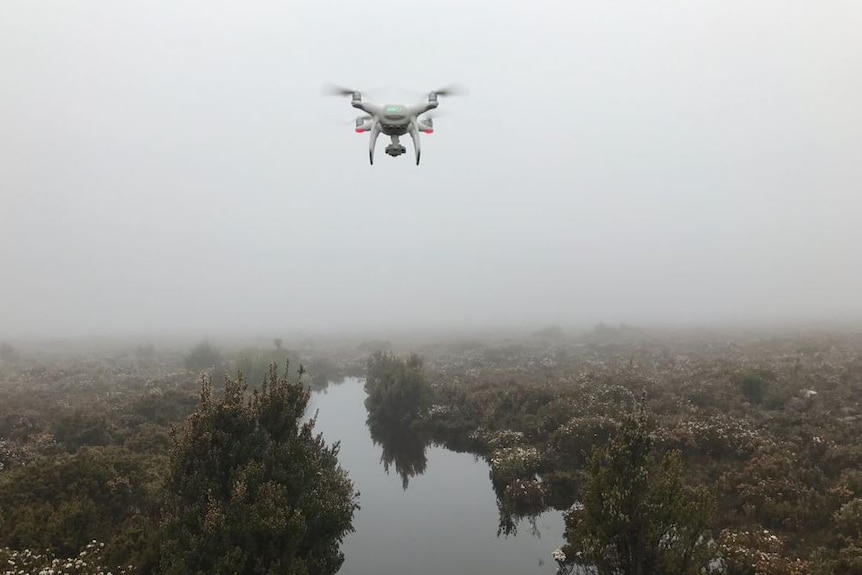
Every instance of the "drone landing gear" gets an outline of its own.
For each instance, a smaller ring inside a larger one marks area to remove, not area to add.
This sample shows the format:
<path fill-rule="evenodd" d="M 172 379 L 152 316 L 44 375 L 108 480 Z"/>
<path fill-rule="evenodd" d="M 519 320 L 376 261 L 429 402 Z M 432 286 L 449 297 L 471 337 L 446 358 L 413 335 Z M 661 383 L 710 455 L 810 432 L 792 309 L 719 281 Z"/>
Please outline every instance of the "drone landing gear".
<path fill-rule="evenodd" d="M 410 126 L 409 133 L 412 140 L 415 153 L 415 160 L 417 167 L 420 162 L 421 151 L 419 133 L 415 125 L 411 124 Z"/>
<path fill-rule="evenodd" d="M 370 133 L 369 146 L 369 160 L 371 165 L 373 165 L 374 150 L 375 148 L 377 139 L 380 133 L 380 129 L 379 125 L 375 122 L 372 128 Z"/>

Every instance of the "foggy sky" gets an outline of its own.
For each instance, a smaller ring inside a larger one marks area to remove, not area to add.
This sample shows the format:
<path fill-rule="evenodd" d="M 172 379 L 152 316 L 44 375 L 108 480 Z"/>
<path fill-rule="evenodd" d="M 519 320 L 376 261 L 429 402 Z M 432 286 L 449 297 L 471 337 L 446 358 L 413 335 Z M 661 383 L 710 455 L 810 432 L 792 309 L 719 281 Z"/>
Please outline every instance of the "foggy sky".
<path fill-rule="evenodd" d="M 603 321 L 637 323 L 862 318 L 862 4 L 856 0 L 543 1 L 533 0 L 340 1 L 2 0 L 0 15 L 0 337 L 187 331 L 200 332 L 416 326 L 430 327 Z M 422 165 L 415 166 L 409 137 L 407 155 L 390 159 L 379 138 L 374 167 L 367 163 L 367 134 L 354 134 L 349 100 L 320 95 L 327 81 L 367 90 L 379 101 L 411 101 L 419 93 L 456 81 L 470 90 L 465 97 L 442 99 L 434 134 L 423 137 Z"/>

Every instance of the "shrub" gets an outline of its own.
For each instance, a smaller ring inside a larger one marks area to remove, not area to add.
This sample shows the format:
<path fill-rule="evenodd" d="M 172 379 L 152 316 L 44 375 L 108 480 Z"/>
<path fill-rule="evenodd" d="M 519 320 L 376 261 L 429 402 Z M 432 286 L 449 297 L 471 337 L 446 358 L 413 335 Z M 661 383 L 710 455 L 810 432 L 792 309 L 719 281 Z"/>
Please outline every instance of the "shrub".
<path fill-rule="evenodd" d="M 593 566 L 599 575 L 635 575 L 645 573 L 661 573 L 667 575 L 692 575 L 701 573 L 711 559 L 708 525 L 713 507 L 712 497 L 704 490 L 690 491 L 682 485 L 679 453 L 674 452 L 659 458 L 653 449 L 653 442 L 646 428 L 646 419 L 643 413 L 625 419 L 618 433 L 604 447 L 596 449 L 591 458 L 586 473 L 582 505 L 565 514 L 567 546 L 563 551 L 565 556 L 582 565 Z"/>
<path fill-rule="evenodd" d="M 321 434 L 313 435 L 315 419 L 303 420 L 311 392 L 298 381 L 289 381 L 286 374 L 280 378 L 272 365 L 267 381 L 249 397 L 241 372 L 237 379 L 226 379 L 224 391 L 213 399 L 210 379 L 202 378 L 200 406 L 189 418 L 182 434 L 175 434 L 167 485 L 167 513 L 161 528 L 161 570 L 166 575 L 184 575 L 190 573 L 283 573 L 289 575 L 334 575 L 345 560 L 339 546 L 344 536 L 353 530 L 352 521 L 356 505 L 352 482 L 338 463 L 338 443 L 327 447 Z"/>
<path fill-rule="evenodd" d="M 195 346 L 184 359 L 185 367 L 190 370 L 198 371 L 212 368 L 220 362 L 221 355 L 219 350 L 212 344 L 208 340 L 204 340 Z"/>
<path fill-rule="evenodd" d="M 368 359 L 365 389 L 368 395 L 365 402 L 370 418 L 383 420 L 395 423 L 409 423 L 425 412 L 430 402 L 431 390 L 425 380 L 422 357 L 412 353 L 408 358 L 401 358 L 386 352 L 376 352 Z"/>

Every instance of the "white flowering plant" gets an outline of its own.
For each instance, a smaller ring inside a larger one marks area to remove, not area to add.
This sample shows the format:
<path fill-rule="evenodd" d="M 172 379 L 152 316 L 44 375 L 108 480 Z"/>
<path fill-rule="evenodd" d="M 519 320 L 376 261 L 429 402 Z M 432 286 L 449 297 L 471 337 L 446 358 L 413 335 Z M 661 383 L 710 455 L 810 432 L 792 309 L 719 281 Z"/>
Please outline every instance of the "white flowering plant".
<path fill-rule="evenodd" d="M 127 575 L 135 570 L 132 565 L 107 567 L 100 557 L 104 549 L 104 543 L 94 540 L 89 543 L 74 557 L 56 557 L 52 552 L 36 552 L 30 549 L 16 550 L 5 548 L 0 548 L 0 567 L 2 575 Z"/>
<path fill-rule="evenodd" d="M 491 473 L 492 481 L 497 485 L 507 485 L 516 479 L 533 477 L 538 469 L 541 459 L 538 449 L 534 447 L 515 446 L 502 448 L 494 451 L 490 458 Z"/>
<path fill-rule="evenodd" d="M 774 533 L 766 529 L 742 530 L 724 529 L 719 536 L 719 551 L 723 565 L 728 573 L 751 573 L 755 575 L 811 575 L 813 568 L 811 562 L 803 559 L 787 557 L 784 541 Z"/>

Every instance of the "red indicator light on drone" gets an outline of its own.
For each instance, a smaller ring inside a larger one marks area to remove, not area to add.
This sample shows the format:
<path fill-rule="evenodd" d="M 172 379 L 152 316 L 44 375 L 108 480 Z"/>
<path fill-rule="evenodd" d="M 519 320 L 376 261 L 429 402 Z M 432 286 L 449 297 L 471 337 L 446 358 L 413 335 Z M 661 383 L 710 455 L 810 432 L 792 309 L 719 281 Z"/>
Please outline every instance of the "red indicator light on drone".
<path fill-rule="evenodd" d="M 427 134 L 429 134 L 433 133 L 433 129 L 427 129 L 423 131 Z"/>
<path fill-rule="evenodd" d="M 362 133 L 363 131 L 363 129 L 361 128 L 356 128 L 355 131 L 357 133 Z"/>

